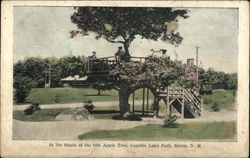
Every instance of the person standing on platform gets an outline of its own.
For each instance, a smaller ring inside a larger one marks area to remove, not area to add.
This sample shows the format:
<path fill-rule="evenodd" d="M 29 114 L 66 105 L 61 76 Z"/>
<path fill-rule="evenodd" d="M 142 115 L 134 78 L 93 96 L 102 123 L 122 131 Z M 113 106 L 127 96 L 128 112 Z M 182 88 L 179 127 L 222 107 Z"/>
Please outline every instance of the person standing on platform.
<path fill-rule="evenodd" d="M 122 49 L 122 46 L 121 46 L 117 48 L 119 49 L 118 50 L 115 54 L 116 63 L 118 63 L 118 64 L 123 60 L 125 53 Z"/>

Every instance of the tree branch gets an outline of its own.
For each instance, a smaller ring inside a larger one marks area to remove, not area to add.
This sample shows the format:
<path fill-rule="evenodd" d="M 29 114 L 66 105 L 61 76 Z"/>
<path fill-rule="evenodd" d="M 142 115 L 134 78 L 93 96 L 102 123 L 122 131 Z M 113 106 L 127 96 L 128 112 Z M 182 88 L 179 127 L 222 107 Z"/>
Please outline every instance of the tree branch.
<path fill-rule="evenodd" d="M 118 91 L 120 91 L 120 88 L 116 86 L 113 87 L 113 88 Z"/>
<path fill-rule="evenodd" d="M 108 42 L 115 43 L 120 43 L 124 44 L 126 42 L 122 41 L 118 41 L 110 40 L 109 38 L 105 37 L 105 38 Z"/>

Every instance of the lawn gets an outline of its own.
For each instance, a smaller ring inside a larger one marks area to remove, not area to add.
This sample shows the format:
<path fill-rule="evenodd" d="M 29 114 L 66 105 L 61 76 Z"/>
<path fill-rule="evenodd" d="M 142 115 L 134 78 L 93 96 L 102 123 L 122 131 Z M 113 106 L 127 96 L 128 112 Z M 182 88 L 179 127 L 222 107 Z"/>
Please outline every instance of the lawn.
<path fill-rule="evenodd" d="M 26 115 L 25 116 L 24 111 L 14 111 L 13 114 L 13 118 L 17 120 L 24 121 L 40 122 L 45 121 L 56 121 L 55 119 L 57 115 L 59 115 L 61 113 L 68 113 L 66 112 L 70 110 L 70 108 L 60 108 L 56 109 L 57 108 L 53 109 L 42 109 L 38 111 L 36 111 L 31 115 Z"/>
<path fill-rule="evenodd" d="M 220 109 L 224 109 L 233 110 L 235 109 L 235 91 L 231 90 L 227 90 L 220 89 L 216 90 L 213 90 L 213 94 L 209 95 L 203 95 L 203 99 L 204 109 L 209 110 L 211 109 L 211 105 L 215 104 L 216 102 L 219 105 Z"/>
<path fill-rule="evenodd" d="M 97 96 L 97 90 L 89 88 L 34 88 L 36 89 L 32 89 L 29 95 L 26 99 L 26 102 L 38 102 L 41 104 L 45 104 L 66 103 L 80 103 L 84 101 L 91 100 L 96 102 L 109 101 L 118 101 L 119 99 L 118 92 L 115 90 L 109 90 L 103 91 L 101 96 Z M 135 91 L 135 100 L 141 100 L 142 98 L 142 89 Z M 150 97 L 151 100 L 154 96 L 150 93 L 149 97 Z"/>
<path fill-rule="evenodd" d="M 236 126 L 235 122 L 195 122 L 191 123 L 185 123 L 181 124 L 176 128 L 165 128 L 160 125 L 156 124 L 151 124 L 140 126 L 133 128 L 129 129 L 113 130 L 107 131 L 109 130 L 95 131 L 89 132 L 78 136 L 78 138 L 84 140 L 88 139 L 93 140 L 115 140 L 138 141 L 146 141 L 181 140 L 219 140 L 217 139 L 226 140 L 234 140 L 236 133 Z"/>
<path fill-rule="evenodd" d="M 24 111 L 14 111 L 13 114 L 13 118 L 17 120 L 24 121 L 36 122 L 49 121 L 58 121 L 55 119 L 57 115 L 62 114 L 66 114 L 70 113 L 73 108 L 53 108 L 51 109 L 42 109 L 38 111 L 36 111 L 31 115 L 26 115 L 25 116 Z M 119 114 L 119 106 L 107 106 L 101 107 L 103 106 L 96 106 L 98 107 L 94 108 L 93 112 L 91 112 L 91 116 L 95 119 L 113 119 L 114 116 L 118 116 Z M 139 106 L 135 106 L 135 110 L 141 110 L 141 106 L 137 105 Z"/>

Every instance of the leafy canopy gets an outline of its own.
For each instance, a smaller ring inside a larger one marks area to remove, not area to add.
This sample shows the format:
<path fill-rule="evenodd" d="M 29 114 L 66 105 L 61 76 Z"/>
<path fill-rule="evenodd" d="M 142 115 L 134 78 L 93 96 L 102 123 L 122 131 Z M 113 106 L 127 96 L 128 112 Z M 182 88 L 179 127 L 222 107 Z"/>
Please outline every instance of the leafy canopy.
<path fill-rule="evenodd" d="M 76 11 L 74 13 L 71 17 L 72 22 L 76 24 L 78 28 L 83 31 L 72 31 L 71 33 L 72 37 L 79 33 L 94 32 L 97 34 L 96 39 L 101 37 L 112 43 L 120 43 L 124 44 L 125 51 L 129 51 L 125 49 L 128 48 L 130 43 L 135 39 L 137 34 L 143 38 L 156 41 L 159 39 L 169 42 L 176 45 L 181 44 L 182 38 L 179 33 L 169 29 L 168 26 L 171 22 L 178 22 L 178 17 L 188 18 L 187 10 L 183 9 L 163 8 L 141 7 L 75 7 Z"/>
<path fill-rule="evenodd" d="M 125 63 L 121 66 L 115 69 L 110 72 L 110 78 L 115 79 L 114 84 L 115 86 L 119 87 L 119 84 L 125 83 L 131 86 L 132 91 L 146 86 L 153 88 L 154 87 L 168 86 L 174 83 L 177 83 L 184 86 L 189 87 L 195 87 L 195 66 L 185 64 L 181 64 L 180 62 L 173 61 L 168 58 L 159 57 L 149 57 L 144 63 L 128 62 Z"/>

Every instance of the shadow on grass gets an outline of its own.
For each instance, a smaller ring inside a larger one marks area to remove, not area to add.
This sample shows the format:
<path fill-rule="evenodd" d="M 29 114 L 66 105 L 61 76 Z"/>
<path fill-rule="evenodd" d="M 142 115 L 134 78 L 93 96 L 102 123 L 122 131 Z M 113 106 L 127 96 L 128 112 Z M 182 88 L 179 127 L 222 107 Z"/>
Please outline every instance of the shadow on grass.
<path fill-rule="evenodd" d="M 90 114 L 111 114 L 113 113 L 116 114 L 120 112 L 116 110 L 93 110 L 95 111 L 91 111 Z"/>
<path fill-rule="evenodd" d="M 102 95 L 94 94 L 87 94 L 83 96 L 98 96 L 96 97 L 101 96 L 99 97 L 104 96 L 112 96 L 108 94 L 100 94 Z"/>
<path fill-rule="evenodd" d="M 115 120 L 120 120 L 133 121 L 142 121 L 141 117 L 140 117 L 137 115 L 133 115 L 125 117 L 121 117 L 120 115 L 116 115 L 111 118 Z"/>

